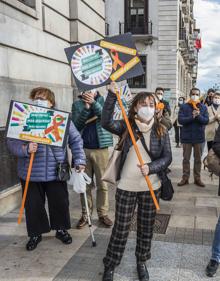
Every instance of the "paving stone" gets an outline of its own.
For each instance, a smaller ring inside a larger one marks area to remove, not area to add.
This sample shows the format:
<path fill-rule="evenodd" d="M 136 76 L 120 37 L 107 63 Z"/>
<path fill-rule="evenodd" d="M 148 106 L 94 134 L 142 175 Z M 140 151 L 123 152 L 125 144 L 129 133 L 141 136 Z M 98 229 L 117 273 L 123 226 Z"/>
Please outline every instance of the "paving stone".
<path fill-rule="evenodd" d="M 169 227 L 179 227 L 194 228 L 194 217 L 192 216 L 188 216 L 172 215 L 169 222 Z"/>

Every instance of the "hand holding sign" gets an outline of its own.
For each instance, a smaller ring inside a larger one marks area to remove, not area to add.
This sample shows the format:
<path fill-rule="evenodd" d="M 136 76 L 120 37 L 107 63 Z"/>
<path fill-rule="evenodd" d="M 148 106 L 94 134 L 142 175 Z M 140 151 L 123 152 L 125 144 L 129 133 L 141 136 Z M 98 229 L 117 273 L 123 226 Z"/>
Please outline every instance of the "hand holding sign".
<path fill-rule="evenodd" d="M 29 143 L 28 147 L 28 151 L 29 153 L 33 153 L 37 152 L 38 146 L 38 144 L 36 143 L 31 143 L 33 142 Z"/>

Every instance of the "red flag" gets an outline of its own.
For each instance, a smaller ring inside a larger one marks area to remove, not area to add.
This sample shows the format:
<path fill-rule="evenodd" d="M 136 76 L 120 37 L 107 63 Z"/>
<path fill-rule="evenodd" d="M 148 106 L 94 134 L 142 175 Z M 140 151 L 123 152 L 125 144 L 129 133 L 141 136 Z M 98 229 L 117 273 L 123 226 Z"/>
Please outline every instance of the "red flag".
<path fill-rule="evenodd" d="M 195 41 L 195 48 L 198 50 L 202 48 L 201 38 L 199 35 Z"/>

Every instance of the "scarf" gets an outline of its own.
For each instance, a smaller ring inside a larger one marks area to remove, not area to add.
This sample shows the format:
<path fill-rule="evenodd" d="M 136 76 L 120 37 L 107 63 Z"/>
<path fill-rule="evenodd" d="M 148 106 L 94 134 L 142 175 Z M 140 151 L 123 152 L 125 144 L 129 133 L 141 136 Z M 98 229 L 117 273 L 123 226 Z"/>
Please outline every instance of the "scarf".
<path fill-rule="evenodd" d="M 193 101 L 191 98 L 188 102 L 188 104 L 190 104 L 193 108 L 194 110 L 198 110 L 200 109 L 196 106 L 199 104 L 200 104 L 200 100 L 198 101 Z"/>
<path fill-rule="evenodd" d="M 154 123 L 154 119 L 153 117 L 149 124 L 147 124 L 143 122 L 142 122 L 136 118 L 135 117 L 135 122 L 137 126 L 140 131 L 140 132 L 145 133 L 146 133 L 150 130 L 151 130 L 152 127 Z"/>

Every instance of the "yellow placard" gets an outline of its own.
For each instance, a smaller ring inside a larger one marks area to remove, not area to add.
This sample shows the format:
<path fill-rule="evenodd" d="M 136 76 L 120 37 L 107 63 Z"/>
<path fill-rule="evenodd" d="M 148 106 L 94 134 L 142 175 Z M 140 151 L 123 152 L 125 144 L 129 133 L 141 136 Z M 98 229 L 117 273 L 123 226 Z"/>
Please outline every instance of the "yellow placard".
<path fill-rule="evenodd" d="M 136 56 L 137 52 L 137 50 L 132 48 L 130 48 L 116 44 L 112 43 L 102 40 L 100 42 L 100 46 L 107 49 L 112 49 L 119 52 L 130 55 L 135 56 Z"/>
<path fill-rule="evenodd" d="M 137 64 L 140 62 L 140 59 L 136 56 L 122 67 L 115 72 L 110 76 L 110 78 L 112 81 L 116 81 L 119 78 L 125 73 L 135 66 Z"/>
<path fill-rule="evenodd" d="M 26 134 L 19 134 L 19 138 L 22 140 L 31 141 L 44 144 L 50 144 L 53 142 L 50 139 L 39 137 Z"/>

